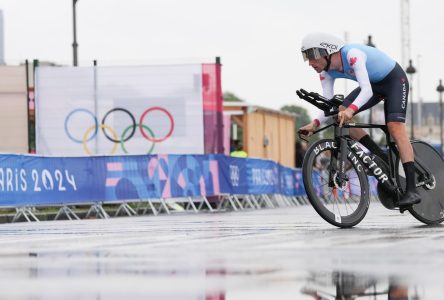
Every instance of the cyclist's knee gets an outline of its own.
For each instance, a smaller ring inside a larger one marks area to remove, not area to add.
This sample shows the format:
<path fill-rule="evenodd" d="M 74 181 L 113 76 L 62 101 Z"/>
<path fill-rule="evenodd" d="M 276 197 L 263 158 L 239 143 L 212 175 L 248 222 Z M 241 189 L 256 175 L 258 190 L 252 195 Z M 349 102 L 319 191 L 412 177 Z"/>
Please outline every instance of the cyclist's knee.
<path fill-rule="evenodd" d="M 399 122 L 388 122 L 387 125 L 389 131 L 392 136 L 396 138 L 396 137 L 401 136 L 407 136 L 406 127 L 405 123 Z"/>

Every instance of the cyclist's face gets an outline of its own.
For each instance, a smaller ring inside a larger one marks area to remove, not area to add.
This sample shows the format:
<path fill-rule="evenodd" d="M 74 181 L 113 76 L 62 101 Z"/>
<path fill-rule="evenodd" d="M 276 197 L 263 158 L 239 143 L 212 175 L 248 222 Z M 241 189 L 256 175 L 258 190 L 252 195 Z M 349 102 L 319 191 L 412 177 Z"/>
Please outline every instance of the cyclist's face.
<path fill-rule="evenodd" d="M 327 64 L 327 62 L 325 58 L 323 57 L 316 59 L 309 59 L 309 66 L 313 67 L 316 71 L 318 73 L 322 72 L 326 66 Z"/>

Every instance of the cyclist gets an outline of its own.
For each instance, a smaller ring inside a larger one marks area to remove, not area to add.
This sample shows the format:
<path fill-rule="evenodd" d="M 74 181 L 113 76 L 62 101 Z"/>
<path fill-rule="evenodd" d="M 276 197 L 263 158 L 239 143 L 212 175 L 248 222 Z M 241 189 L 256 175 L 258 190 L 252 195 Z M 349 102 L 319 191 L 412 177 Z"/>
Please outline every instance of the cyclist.
<path fill-rule="evenodd" d="M 313 33 L 303 37 L 301 50 L 304 60 L 320 74 L 320 79 L 323 90 L 323 96 L 330 99 L 334 96 L 334 82 L 336 78 L 343 78 L 358 81 L 359 87 L 346 96 L 338 114 L 339 124 L 342 128 L 343 123 L 350 121 L 354 115 L 375 105 L 384 99 L 385 120 L 390 134 L 398 147 L 406 176 L 406 192 L 400 197 L 399 206 L 408 206 L 419 203 L 421 199 L 416 189 L 414 161 L 414 153 L 407 134 L 405 122 L 408 99 L 409 84 L 405 72 L 397 62 L 378 49 L 361 44 L 346 44 L 340 39 L 332 35 L 324 33 Z M 350 136 L 362 144 L 371 151 L 382 158 L 387 159 L 386 155 L 362 128 L 350 128 Z M 300 128 L 308 132 L 308 136 L 319 127 L 322 122 L 327 119 L 322 112 L 310 123 Z"/>

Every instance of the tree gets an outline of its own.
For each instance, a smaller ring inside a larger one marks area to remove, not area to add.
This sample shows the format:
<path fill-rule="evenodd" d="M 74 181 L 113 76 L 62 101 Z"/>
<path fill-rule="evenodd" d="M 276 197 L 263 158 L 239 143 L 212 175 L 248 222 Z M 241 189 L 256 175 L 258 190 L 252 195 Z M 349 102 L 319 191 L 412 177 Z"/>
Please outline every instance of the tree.
<path fill-rule="evenodd" d="M 292 113 L 296 115 L 296 122 L 295 126 L 297 131 L 300 127 L 301 127 L 311 122 L 311 119 L 306 109 L 302 107 L 294 105 L 285 105 L 279 110 Z"/>
<path fill-rule="evenodd" d="M 233 102 L 245 102 L 244 100 L 240 98 L 232 92 L 227 91 L 223 93 L 223 99 L 224 101 Z"/>
<path fill-rule="evenodd" d="M 287 112 L 295 114 L 295 137 L 297 142 L 299 139 L 297 132 L 298 132 L 299 128 L 311 122 L 311 119 L 306 109 L 302 107 L 294 105 L 286 105 L 280 108 L 281 111 Z"/>

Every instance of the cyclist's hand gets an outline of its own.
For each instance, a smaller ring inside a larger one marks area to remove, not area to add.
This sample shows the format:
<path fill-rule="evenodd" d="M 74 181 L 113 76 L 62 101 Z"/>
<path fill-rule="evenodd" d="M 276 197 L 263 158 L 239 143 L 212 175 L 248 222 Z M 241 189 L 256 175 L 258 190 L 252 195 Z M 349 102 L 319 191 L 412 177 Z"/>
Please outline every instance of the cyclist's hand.
<path fill-rule="evenodd" d="M 315 121 L 312 121 L 312 122 L 300 128 L 299 131 L 300 134 L 305 137 L 309 137 L 317 128 L 317 125 Z"/>
<path fill-rule="evenodd" d="M 355 111 L 350 108 L 346 108 L 345 110 L 339 112 L 338 115 L 339 127 L 342 127 L 342 125 L 352 119 L 353 115 L 354 115 Z"/>

